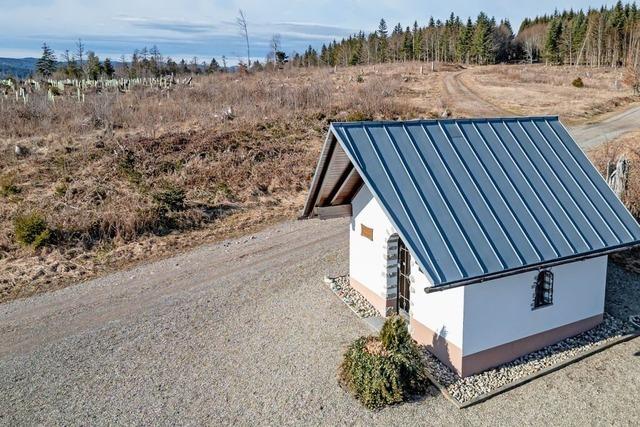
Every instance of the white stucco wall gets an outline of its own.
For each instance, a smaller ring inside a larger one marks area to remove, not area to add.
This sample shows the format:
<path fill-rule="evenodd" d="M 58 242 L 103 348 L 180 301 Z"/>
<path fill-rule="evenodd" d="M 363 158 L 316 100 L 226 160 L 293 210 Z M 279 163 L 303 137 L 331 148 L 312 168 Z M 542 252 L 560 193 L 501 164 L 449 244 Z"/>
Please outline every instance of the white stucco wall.
<path fill-rule="evenodd" d="M 412 258 L 411 317 L 461 349 L 465 356 L 539 333 L 598 315 L 603 314 L 606 280 L 607 256 L 551 267 L 554 277 L 553 305 L 532 310 L 536 270 L 486 282 L 427 294 L 424 289 L 432 284 Z M 365 184 L 352 201 L 352 218 L 350 228 L 350 276 L 383 300 L 387 297 L 387 241 L 396 231 L 381 207 Z M 361 235 L 361 224 L 373 229 L 373 241 Z"/>
<path fill-rule="evenodd" d="M 477 352 L 601 314 L 604 310 L 607 263 L 607 256 L 590 259 L 557 266 L 550 268 L 554 275 L 553 296 L 553 304 L 532 310 L 534 287 L 537 271 L 528 272 L 465 287 L 464 298 L 464 319 L 463 356 L 469 355 Z"/>
<path fill-rule="evenodd" d="M 352 218 L 350 228 L 350 276 L 382 298 L 386 298 L 387 279 L 386 275 L 387 271 L 386 267 L 387 241 L 396 231 L 383 210 L 368 188 L 364 185 L 352 201 Z M 412 271 L 411 316 L 416 320 L 433 331 L 440 334 L 450 342 L 461 348 L 462 344 L 462 337 L 464 297 L 464 288 L 458 288 L 437 293 L 425 294 L 424 288 L 431 285 L 428 277 L 419 270 L 418 266 L 412 257 Z M 361 224 L 373 229 L 373 242 L 361 235 Z"/>
<path fill-rule="evenodd" d="M 395 233 L 394 228 L 379 204 L 372 195 L 368 188 L 364 184 L 352 201 L 352 217 L 350 227 L 350 277 L 367 287 L 382 299 L 386 299 L 386 261 L 384 257 L 386 253 L 386 243 L 389 236 Z M 361 224 L 373 229 L 373 241 L 361 235 Z"/>
<path fill-rule="evenodd" d="M 423 289 L 432 285 L 429 279 L 418 269 L 418 265 L 412 259 L 412 284 L 413 292 L 410 297 L 412 303 L 411 314 L 414 319 L 462 350 L 463 344 L 464 296 L 466 288 L 462 287 L 427 294 Z"/>

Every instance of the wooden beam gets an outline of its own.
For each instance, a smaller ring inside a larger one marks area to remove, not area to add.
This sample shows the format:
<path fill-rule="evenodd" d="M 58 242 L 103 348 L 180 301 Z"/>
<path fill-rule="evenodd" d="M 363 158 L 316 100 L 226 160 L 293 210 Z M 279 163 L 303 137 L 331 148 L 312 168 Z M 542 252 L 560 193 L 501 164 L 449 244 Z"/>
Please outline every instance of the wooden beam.
<path fill-rule="evenodd" d="M 346 217 L 350 217 L 352 214 L 352 208 L 351 204 L 346 204 L 344 205 L 334 206 L 320 207 L 316 207 L 316 213 L 318 217 L 322 220 L 335 218 Z"/>

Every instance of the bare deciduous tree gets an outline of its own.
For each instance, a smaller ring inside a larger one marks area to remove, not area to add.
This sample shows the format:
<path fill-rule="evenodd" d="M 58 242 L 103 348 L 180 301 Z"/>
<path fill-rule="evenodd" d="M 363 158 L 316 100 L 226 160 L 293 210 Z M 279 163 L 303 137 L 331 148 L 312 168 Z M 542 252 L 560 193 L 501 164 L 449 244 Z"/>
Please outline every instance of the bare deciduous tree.
<path fill-rule="evenodd" d="M 271 42 L 271 50 L 270 55 L 272 60 L 273 59 L 274 63 L 277 62 L 277 53 L 280 49 L 281 42 L 281 38 L 280 34 L 275 33 L 272 37 Z"/>
<path fill-rule="evenodd" d="M 246 43 L 247 51 L 247 67 L 251 66 L 250 51 L 250 47 L 248 31 L 247 22 L 244 12 L 240 8 L 239 14 L 236 20 L 240 33 L 240 35 L 244 37 Z"/>
<path fill-rule="evenodd" d="M 82 72 L 84 69 L 83 61 L 85 50 L 85 46 L 80 37 L 76 43 L 76 55 L 78 59 L 79 63 L 79 67 Z"/>

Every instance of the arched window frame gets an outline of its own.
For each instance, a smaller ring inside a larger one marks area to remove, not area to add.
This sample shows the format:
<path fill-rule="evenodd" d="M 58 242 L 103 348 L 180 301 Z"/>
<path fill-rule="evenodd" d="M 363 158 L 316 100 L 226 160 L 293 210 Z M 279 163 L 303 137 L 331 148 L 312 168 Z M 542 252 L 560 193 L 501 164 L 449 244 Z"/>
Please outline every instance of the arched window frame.
<path fill-rule="evenodd" d="M 544 307 L 553 304 L 553 290 L 554 276 L 552 270 L 540 270 L 536 278 L 534 301 L 534 308 Z"/>

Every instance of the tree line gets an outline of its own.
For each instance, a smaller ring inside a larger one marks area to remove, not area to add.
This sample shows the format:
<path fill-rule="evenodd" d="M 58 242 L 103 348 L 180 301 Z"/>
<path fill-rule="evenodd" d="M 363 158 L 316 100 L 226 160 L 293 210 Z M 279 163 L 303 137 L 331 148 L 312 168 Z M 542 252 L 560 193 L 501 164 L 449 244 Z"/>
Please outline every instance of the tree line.
<path fill-rule="evenodd" d="M 606 66 L 638 68 L 640 56 L 640 11 L 635 3 L 624 4 L 619 0 L 613 7 L 575 11 L 571 10 L 560 12 L 556 11 L 553 15 L 526 19 L 522 23 L 516 41 L 524 47 L 525 59 L 531 61 L 543 61 L 549 64 L 586 65 L 596 67 Z"/>
<path fill-rule="evenodd" d="M 249 31 L 243 12 L 237 22 L 247 46 L 247 59 L 232 69 L 255 71 L 285 67 L 346 66 L 411 61 L 455 62 L 481 65 L 508 62 L 544 62 L 548 64 L 559 64 L 640 68 L 640 11 L 635 3 L 624 4 L 619 0 L 614 6 L 575 11 L 571 10 L 524 19 L 516 36 L 509 21 L 505 19 L 498 21 L 482 11 L 473 21 L 470 17 L 465 21 L 453 13 L 444 21 L 432 18 L 422 27 L 415 20 L 413 25 L 404 27 L 399 23 L 389 29 L 387 22 L 381 18 L 377 30 L 367 34 L 363 30 L 341 40 L 325 44 L 318 51 L 310 45 L 304 52 L 287 54 L 281 49 L 281 36 L 274 35 L 267 58 L 263 62 L 251 61 Z M 215 58 L 208 62 L 201 62 L 195 57 L 188 61 L 184 59 L 178 62 L 161 54 L 157 46 L 135 50 L 128 61 L 122 56 L 116 66 L 109 57 L 101 61 L 94 52 L 86 50 L 83 41 L 78 39 L 73 52 L 65 51 L 59 62 L 48 45 L 43 44 L 43 54 L 37 64 L 37 72 L 45 78 L 54 75 L 70 78 L 135 77 L 223 72 L 230 70 L 223 56 L 221 65 Z"/>
<path fill-rule="evenodd" d="M 624 4 L 619 0 L 613 7 L 575 11 L 571 10 L 524 19 L 516 36 L 508 20 L 497 21 L 482 11 L 473 21 L 470 17 L 465 23 L 453 13 L 445 21 L 430 19 L 426 26 L 419 26 L 417 21 L 411 26 L 404 27 L 399 23 L 389 32 L 385 19 L 381 20 L 377 30 L 368 34 L 361 32 L 322 47 L 319 57 L 310 62 L 333 66 L 342 66 L 409 61 L 432 61 L 455 62 L 480 65 L 506 62 L 544 62 L 548 64 L 561 64 L 617 67 L 622 66 L 638 67 L 640 60 L 640 12 L 635 3 Z"/>

